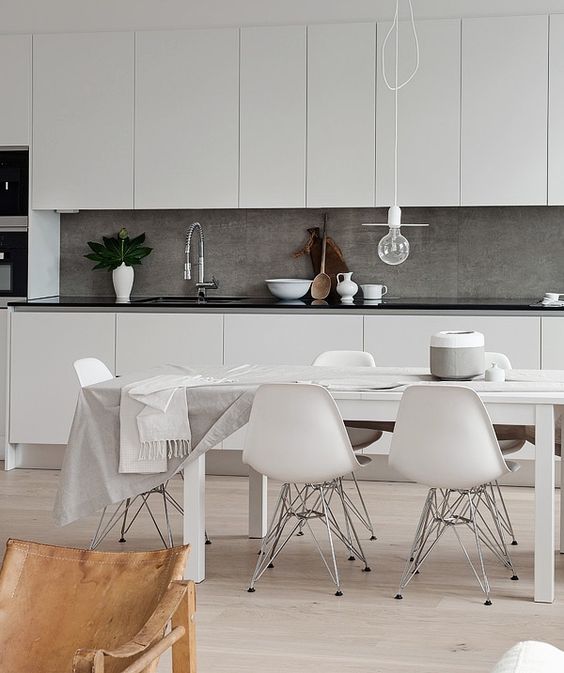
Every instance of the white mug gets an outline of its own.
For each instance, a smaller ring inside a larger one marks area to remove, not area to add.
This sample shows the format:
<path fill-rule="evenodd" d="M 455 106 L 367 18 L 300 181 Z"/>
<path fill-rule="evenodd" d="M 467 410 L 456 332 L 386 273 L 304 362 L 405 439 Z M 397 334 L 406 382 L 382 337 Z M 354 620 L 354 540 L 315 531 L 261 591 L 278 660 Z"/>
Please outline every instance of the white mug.
<path fill-rule="evenodd" d="M 380 284 L 365 284 L 360 286 L 364 295 L 364 299 L 369 300 L 381 299 L 388 291 L 387 286 Z"/>

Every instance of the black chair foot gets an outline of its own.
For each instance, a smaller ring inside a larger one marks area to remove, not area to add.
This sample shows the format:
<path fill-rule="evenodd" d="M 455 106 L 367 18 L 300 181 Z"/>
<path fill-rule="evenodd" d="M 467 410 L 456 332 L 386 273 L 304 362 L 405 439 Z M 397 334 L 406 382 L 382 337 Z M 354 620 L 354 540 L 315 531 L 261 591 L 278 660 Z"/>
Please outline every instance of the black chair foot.
<path fill-rule="evenodd" d="M 394 598 L 398 600 L 402 600 L 403 598 L 403 597 L 400 593 L 396 594 Z"/>
<path fill-rule="evenodd" d="M 297 534 L 297 536 L 302 536 L 304 535 L 303 531 L 299 531 Z"/>
<path fill-rule="evenodd" d="M 420 574 L 420 571 L 418 570 L 416 570 L 414 574 Z"/>
<path fill-rule="evenodd" d="M 335 596 L 338 596 L 339 597 L 343 595 L 343 593 L 339 590 L 335 592 Z"/>
<path fill-rule="evenodd" d="M 355 559 L 355 557 L 351 555 L 352 556 L 349 556 L 347 560 L 350 561 L 354 561 Z"/>
<path fill-rule="evenodd" d="M 368 566 L 367 566 L 361 570 L 364 572 L 371 572 L 371 568 Z"/>
<path fill-rule="evenodd" d="M 518 580 L 519 579 L 517 575 L 513 575 L 510 579 L 514 581 Z"/>
<path fill-rule="evenodd" d="M 255 588 L 253 587 L 249 587 L 247 591 L 247 592 L 251 593 L 255 592 Z"/>
<path fill-rule="evenodd" d="M 268 564 L 267 568 L 274 568 L 274 564 L 272 562 Z"/>
<path fill-rule="evenodd" d="M 122 537 L 122 538 L 119 539 L 119 543 L 125 543 L 126 541 L 126 539 Z"/>
<path fill-rule="evenodd" d="M 414 561 L 414 557 L 410 557 L 409 562 L 413 562 Z"/>
<path fill-rule="evenodd" d="M 205 541 L 205 545 L 211 545 L 212 543 L 212 541 L 208 539 Z"/>
<path fill-rule="evenodd" d="M 516 546 L 518 545 L 518 542 L 516 540 L 512 540 L 511 545 Z"/>
<path fill-rule="evenodd" d="M 484 603 L 484 605 L 489 606 L 493 605 L 492 604 L 491 600 L 489 599 L 487 599 Z"/>
<path fill-rule="evenodd" d="M 370 540 L 373 541 L 377 539 L 378 538 L 374 535 L 371 535 Z"/>

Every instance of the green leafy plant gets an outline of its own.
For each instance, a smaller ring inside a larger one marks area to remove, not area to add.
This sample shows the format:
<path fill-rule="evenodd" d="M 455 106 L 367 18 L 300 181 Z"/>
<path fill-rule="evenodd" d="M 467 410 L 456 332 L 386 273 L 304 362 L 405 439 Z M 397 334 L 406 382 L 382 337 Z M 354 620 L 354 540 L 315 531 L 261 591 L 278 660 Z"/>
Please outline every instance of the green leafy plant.
<path fill-rule="evenodd" d="M 128 266 L 132 266 L 141 264 L 143 258 L 150 254 L 153 248 L 143 246 L 146 237 L 144 233 L 130 240 L 128 232 L 124 227 L 118 232 L 117 237 L 103 237 L 103 243 L 91 241 L 87 242 L 87 244 L 93 252 L 83 255 L 97 264 L 92 269 L 105 269 L 112 271 L 124 263 Z"/>

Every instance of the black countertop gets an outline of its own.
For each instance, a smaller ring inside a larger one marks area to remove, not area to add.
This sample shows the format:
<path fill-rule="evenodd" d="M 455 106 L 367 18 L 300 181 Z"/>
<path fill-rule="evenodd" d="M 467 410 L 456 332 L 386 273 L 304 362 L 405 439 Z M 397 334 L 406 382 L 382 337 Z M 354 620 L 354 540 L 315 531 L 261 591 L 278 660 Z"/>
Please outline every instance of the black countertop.
<path fill-rule="evenodd" d="M 381 301 L 366 301 L 358 298 L 353 304 L 343 304 L 338 301 L 332 301 L 315 303 L 310 300 L 280 301 L 273 297 L 216 297 L 211 294 L 205 303 L 198 303 L 196 299 L 189 297 L 133 297 L 129 303 L 117 303 L 114 297 L 98 296 L 80 297 L 76 296 L 56 296 L 30 300 L 9 302 L 8 305 L 16 307 L 103 308 L 128 309 L 181 308 L 198 309 L 202 308 L 225 309 L 262 309 L 319 310 L 336 309 L 346 311 L 412 310 L 433 311 L 453 310 L 472 311 L 540 311 L 545 312 L 564 311 L 564 307 L 550 307 L 540 306 L 537 298 L 496 299 L 488 298 L 403 298 L 387 297 Z"/>

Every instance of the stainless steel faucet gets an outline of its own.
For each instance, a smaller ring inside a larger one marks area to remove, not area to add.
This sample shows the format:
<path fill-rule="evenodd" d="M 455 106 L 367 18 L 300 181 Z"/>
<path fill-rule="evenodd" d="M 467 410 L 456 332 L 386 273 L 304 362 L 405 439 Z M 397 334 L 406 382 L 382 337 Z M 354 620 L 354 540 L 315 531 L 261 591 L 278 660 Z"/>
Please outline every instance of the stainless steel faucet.
<path fill-rule="evenodd" d="M 198 258 L 198 280 L 196 284 L 198 291 L 198 301 L 202 302 L 206 302 L 206 289 L 218 289 L 218 282 L 213 275 L 211 281 L 206 282 L 204 274 L 204 236 L 202 227 L 199 222 L 193 222 L 190 226 L 186 234 L 185 252 L 186 258 L 184 268 L 184 280 L 191 280 L 192 275 L 190 257 L 192 235 L 196 229 L 199 235 Z"/>

